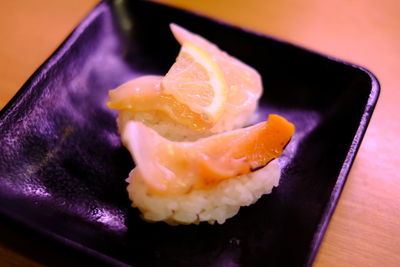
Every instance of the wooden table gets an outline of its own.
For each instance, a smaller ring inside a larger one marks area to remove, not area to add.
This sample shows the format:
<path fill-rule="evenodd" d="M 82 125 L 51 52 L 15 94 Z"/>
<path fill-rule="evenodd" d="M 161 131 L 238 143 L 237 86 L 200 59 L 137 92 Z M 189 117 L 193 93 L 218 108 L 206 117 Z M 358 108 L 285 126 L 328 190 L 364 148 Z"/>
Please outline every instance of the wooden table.
<path fill-rule="evenodd" d="M 315 266 L 400 266 L 400 176 L 397 171 L 400 164 L 400 82 L 400 1 L 396 0 L 331 0 L 321 1 L 315 0 L 305 1 L 297 0 L 277 1 L 205 0 L 199 1 L 177 0 L 163 1 L 260 32 L 268 34 L 328 55 L 356 63 L 369 69 L 379 78 L 382 90 L 375 112 L 334 214 L 315 262 Z M 42 62 L 51 54 L 67 35 L 98 1 L 96 0 L 19 0 L 19 1 L 0 1 L 0 108 L 4 106 L 7 102 Z M 38 254 L 46 253 L 56 258 L 64 253 L 49 247 L 37 247 L 34 239 L 28 239 L 16 231 L 0 223 L 0 266 L 38 266 L 45 264 Z"/>

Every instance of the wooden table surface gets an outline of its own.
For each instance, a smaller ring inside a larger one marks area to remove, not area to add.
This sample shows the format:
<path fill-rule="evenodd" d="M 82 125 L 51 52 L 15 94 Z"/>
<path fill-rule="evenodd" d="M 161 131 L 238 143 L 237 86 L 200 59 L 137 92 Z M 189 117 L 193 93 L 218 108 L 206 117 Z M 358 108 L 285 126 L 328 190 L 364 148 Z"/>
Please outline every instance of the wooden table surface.
<path fill-rule="evenodd" d="M 397 166 L 400 166 L 400 137 L 400 88 L 400 0 L 316 0 L 304 1 L 298 0 L 276 1 L 251 0 L 247 1 L 235 0 L 206 1 L 170 0 L 164 2 L 191 10 L 260 32 L 265 33 L 320 52 L 364 66 L 375 74 L 381 83 L 381 94 L 371 122 L 347 181 L 341 197 L 325 236 L 315 262 L 314 266 L 400 266 L 400 177 Z M 96 4 L 98 0 L 19 0 L 19 1 L 0 1 L 0 108 L 4 106 L 41 63 L 45 61 L 77 24 Z M 50 264 L 42 259 L 50 255 L 55 259 L 63 257 L 64 252 L 48 247 L 40 247 L 34 238 L 28 238 L 15 229 L 0 221 L 0 266 L 38 266 Z"/>

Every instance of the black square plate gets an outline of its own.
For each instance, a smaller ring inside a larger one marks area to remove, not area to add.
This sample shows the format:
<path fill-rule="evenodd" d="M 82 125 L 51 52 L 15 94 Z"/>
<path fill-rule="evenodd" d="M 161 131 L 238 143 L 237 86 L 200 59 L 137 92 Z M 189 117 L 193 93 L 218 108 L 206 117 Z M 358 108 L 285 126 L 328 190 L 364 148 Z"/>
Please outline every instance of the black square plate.
<path fill-rule="evenodd" d="M 34 74 L 0 114 L 0 213 L 4 217 L 22 224 L 45 236 L 50 237 L 111 264 L 141 266 L 288 266 L 311 265 L 371 116 L 379 94 L 379 84 L 371 73 L 357 66 L 346 63 L 267 37 L 255 34 L 186 12 L 154 3 L 135 1 L 111 1 L 99 4 L 45 63 Z M 239 214 L 222 225 L 208 225 L 171 227 L 162 223 L 148 224 L 140 219 L 137 211 L 131 208 L 124 180 L 133 166 L 130 155 L 121 145 L 116 129 L 116 113 L 104 107 L 108 90 L 134 77 L 145 74 L 165 74 L 180 49 L 167 27 L 171 21 L 202 35 L 258 70 L 263 77 L 265 92 L 260 104 L 262 113 L 274 112 L 285 116 L 296 125 L 297 131 L 282 160 L 284 167 L 280 186 L 250 207 L 242 208 Z"/>

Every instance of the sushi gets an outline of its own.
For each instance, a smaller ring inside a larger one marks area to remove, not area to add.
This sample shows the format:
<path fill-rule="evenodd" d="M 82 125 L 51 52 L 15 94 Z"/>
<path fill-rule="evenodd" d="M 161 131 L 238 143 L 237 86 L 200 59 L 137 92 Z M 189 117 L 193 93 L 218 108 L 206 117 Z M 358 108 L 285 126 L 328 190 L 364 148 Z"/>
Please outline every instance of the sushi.
<path fill-rule="evenodd" d="M 141 211 L 142 218 L 150 222 L 162 221 L 171 225 L 184 224 L 197 224 L 201 222 L 222 223 L 236 214 L 242 206 L 247 206 L 255 202 L 264 194 L 268 194 L 279 182 L 281 172 L 278 160 L 295 131 L 294 125 L 279 115 L 270 114 L 266 120 L 254 124 L 259 99 L 262 93 L 261 77 L 256 70 L 228 54 L 204 38 L 172 23 L 171 30 L 176 39 L 182 46 L 175 62 L 164 76 L 148 75 L 133 79 L 110 91 L 107 107 L 118 110 L 117 122 L 122 142 L 132 155 L 136 166 L 129 174 L 127 190 L 133 206 Z"/>
<path fill-rule="evenodd" d="M 241 206 L 248 206 L 260 198 L 263 194 L 270 193 L 273 187 L 278 185 L 280 174 L 279 164 L 275 159 L 280 156 L 294 132 L 294 126 L 282 117 L 272 114 L 268 120 L 249 127 L 226 132 L 197 140 L 193 142 L 174 142 L 160 136 L 155 131 L 139 122 L 130 121 L 122 135 L 122 140 L 132 155 L 137 165 L 135 169 L 130 173 L 128 191 L 134 207 L 138 207 L 146 221 L 164 221 L 170 224 L 190 224 L 205 221 L 212 224 L 216 222 L 222 224 L 227 219 L 235 215 Z"/>
<path fill-rule="evenodd" d="M 215 134 L 249 125 L 257 119 L 256 112 L 258 101 L 262 93 L 262 78 L 256 70 L 237 59 L 229 55 L 207 40 L 175 24 L 170 24 L 171 31 L 182 47 L 175 63 L 164 77 L 152 75 L 143 76 L 129 81 L 110 91 L 107 107 L 118 110 L 118 128 L 121 133 L 127 122 L 132 120 L 139 121 L 152 128 L 166 138 L 177 141 L 190 141 Z M 202 112 L 210 106 L 194 108 L 200 103 L 209 101 L 216 104 L 212 112 Z M 207 83 L 201 82 L 193 85 L 193 80 L 200 80 L 199 73 L 209 76 L 211 81 Z M 199 63 L 205 70 L 193 68 Z M 213 95 L 212 101 L 206 97 L 207 93 Z M 193 65 L 193 59 L 188 59 L 187 54 L 191 54 L 195 61 Z M 211 86 L 212 90 L 205 90 Z M 180 90 L 187 87 L 189 90 Z"/>

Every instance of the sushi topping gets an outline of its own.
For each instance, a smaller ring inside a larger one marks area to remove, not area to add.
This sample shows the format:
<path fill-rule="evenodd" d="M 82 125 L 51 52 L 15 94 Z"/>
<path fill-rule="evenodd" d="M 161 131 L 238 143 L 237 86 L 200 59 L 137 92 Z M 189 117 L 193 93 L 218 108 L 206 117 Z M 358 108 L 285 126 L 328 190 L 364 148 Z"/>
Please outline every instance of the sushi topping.
<path fill-rule="evenodd" d="M 228 92 L 227 85 L 223 74 L 217 63 L 205 52 L 194 44 L 188 42 L 183 45 L 175 63 L 168 72 L 165 77 L 159 76 L 145 76 L 132 80 L 109 92 L 109 100 L 107 104 L 108 108 L 136 111 L 143 111 L 158 110 L 168 115 L 171 119 L 192 129 L 199 132 L 203 132 L 212 127 L 221 116 L 225 108 Z"/>
<path fill-rule="evenodd" d="M 136 111 L 148 111 L 157 110 L 163 112 L 175 121 L 188 127 L 195 131 L 201 132 L 210 128 L 213 124 L 209 120 L 205 120 L 200 114 L 193 111 L 185 104 L 178 101 L 173 96 L 162 93 L 161 86 L 162 76 L 155 76 L 150 75 L 137 78 L 130 81 L 109 92 L 109 101 L 107 102 L 107 106 L 112 109 Z"/>
<path fill-rule="evenodd" d="M 173 23 L 170 26 L 172 32 L 177 41 L 182 45 L 187 42 L 193 43 L 200 48 L 206 53 L 212 57 L 221 69 L 224 77 L 228 86 L 228 97 L 226 106 L 226 110 L 228 110 L 240 112 L 248 108 L 258 100 L 262 92 L 262 85 L 261 78 L 258 72 L 253 68 L 234 57 L 221 50 L 217 46 L 201 36 L 193 33 Z"/>
<path fill-rule="evenodd" d="M 187 105 L 196 113 L 201 114 L 201 118 L 207 121 L 215 122 L 221 117 L 227 101 L 227 85 L 221 69 L 212 57 L 203 50 L 190 42 L 185 42 L 182 47 L 176 61 L 162 80 L 162 87 L 165 94 L 174 96 L 178 101 Z"/>
<path fill-rule="evenodd" d="M 223 115 L 234 117 L 244 110 L 253 109 L 262 91 L 261 77 L 254 69 L 224 52 L 215 45 L 198 35 L 192 33 L 175 24 L 171 24 L 171 29 L 175 37 L 182 46 L 175 62 L 165 76 L 144 76 L 130 81 L 109 92 L 109 100 L 107 104 L 109 108 L 136 112 L 141 111 L 161 111 L 177 123 L 185 126 L 196 132 L 205 132 L 214 126 Z"/>
<path fill-rule="evenodd" d="M 294 132 L 294 125 L 289 122 L 281 116 L 272 114 L 268 120 L 249 127 L 223 133 L 191 142 L 173 142 L 162 137 L 153 130 L 138 122 L 129 122 L 122 136 L 123 141 L 133 156 L 141 176 L 148 186 L 150 194 L 171 195 L 184 194 L 196 189 L 208 189 L 222 181 L 240 175 L 248 173 L 267 164 L 267 163 L 281 155 L 285 146 L 290 140 Z"/>

